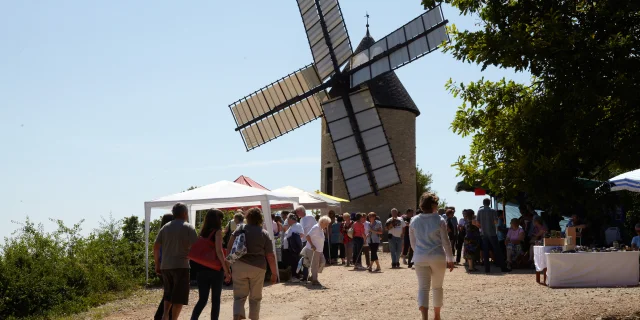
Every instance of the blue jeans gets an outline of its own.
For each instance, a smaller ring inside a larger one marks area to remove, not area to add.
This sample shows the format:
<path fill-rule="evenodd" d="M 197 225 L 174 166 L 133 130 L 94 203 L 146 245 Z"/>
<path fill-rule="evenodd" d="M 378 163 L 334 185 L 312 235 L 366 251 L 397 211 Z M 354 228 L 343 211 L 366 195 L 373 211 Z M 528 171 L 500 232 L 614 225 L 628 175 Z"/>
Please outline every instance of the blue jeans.
<path fill-rule="evenodd" d="M 489 251 L 493 249 L 495 259 L 498 266 L 505 269 L 505 262 L 501 247 L 499 246 L 497 236 L 482 236 L 482 240 L 483 244 L 482 248 L 484 264 L 485 268 L 485 272 L 490 272 Z"/>
<path fill-rule="evenodd" d="M 399 261 L 402 249 L 402 244 L 403 240 L 402 238 L 393 236 L 389 241 L 389 247 L 392 259 L 392 264 L 397 265 L 395 264 L 399 264 Z"/>

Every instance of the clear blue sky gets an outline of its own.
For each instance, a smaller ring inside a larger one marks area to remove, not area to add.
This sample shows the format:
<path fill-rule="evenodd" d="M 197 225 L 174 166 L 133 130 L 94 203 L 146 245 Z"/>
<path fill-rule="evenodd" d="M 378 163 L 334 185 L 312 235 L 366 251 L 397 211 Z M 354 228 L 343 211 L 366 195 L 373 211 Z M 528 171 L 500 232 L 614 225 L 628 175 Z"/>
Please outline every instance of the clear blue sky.
<path fill-rule="evenodd" d="M 236 132 L 228 104 L 312 61 L 296 1 L 283 1 L 46 1 L 0 1 L 0 145 L 3 151 L 0 157 L 0 193 L 3 206 L 0 222 L 0 237 L 10 235 L 17 227 L 11 220 L 23 221 L 26 216 L 49 227 L 48 218 L 64 219 L 69 225 L 85 218 L 84 231 L 98 226 L 101 216 L 123 217 L 133 215 L 143 216 L 143 202 L 183 190 L 192 185 L 202 185 L 244 174 L 270 188 L 291 185 L 314 191 L 320 187 L 320 121 L 315 122 L 249 153 L 245 151 L 241 138 Z M 504 77 L 527 81 L 529 76 L 495 68 L 481 72 L 480 67 L 457 61 L 450 56 L 437 51 L 396 71 L 423 114 L 417 119 L 417 160 L 420 166 L 433 174 L 435 190 L 453 206 L 477 208 L 482 200 L 468 193 L 456 193 L 453 188 L 459 179 L 451 165 L 460 155 L 468 152 L 469 141 L 450 132 L 450 125 L 460 102 L 445 91 L 444 84 L 449 78 L 466 82 L 482 78 L 497 79 Z M 372 37 L 379 39 L 424 12 L 419 0 L 404 1 L 342 0 L 341 7 L 355 48 L 365 34 L 365 12 L 369 11 Z M 457 10 L 445 6 L 445 16 L 461 29 L 474 28 L 478 18 L 459 16 Z"/>

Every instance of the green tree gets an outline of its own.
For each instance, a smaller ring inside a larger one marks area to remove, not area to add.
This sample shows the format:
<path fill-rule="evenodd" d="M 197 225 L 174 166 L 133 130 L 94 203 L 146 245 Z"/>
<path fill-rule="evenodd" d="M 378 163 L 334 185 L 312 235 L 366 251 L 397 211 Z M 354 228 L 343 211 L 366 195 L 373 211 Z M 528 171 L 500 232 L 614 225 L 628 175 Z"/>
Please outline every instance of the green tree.
<path fill-rule="evenodd" d="M 605 180 L 615 171 L 636 169 L 640 155 L 640 94 L 640 54 L 640 2 L 611 0 L 597 1 L 527 1 L 443 0 L 465 14 L 479 18 L 478 30 L 459 30 L 453 25 L 449 29 L 452 41 L 444 49 L 460 61 L 482 65 L 483 70 L 490 65 L 532 74 L 531 83 L 525 84 L 504 79 L 494 82 L 483 79 L 467 84 L 449 81 L 446 86 L 451 93 L 463 101 L 452 124 L 453 131 L 460 135 L 473 137 L 469 156 L 461 156 L 455 165 L 469 185 L 480 185 L 507 197 L 517 196 L 520 191 L 542 204 L 560 203 L 568 199 L 588 199 L 591 195 L 585 193 L 576 177 Z M 435 0 L 423 0 L 425 7 L 435 6 Z"/>
<path fill-rule="evenodd" d="M 416 168 L 416 207 L 419 207 L 419 202 L 421 195 L 425 192 L 432 192 L 437 193 L 430 187 L 433 181 L 431 173 L 423 171 L 418 165 Z M 442 207 L 446 206 L 446 199 L 440 199 L 440 206 Z"/>
<path fill-rule="evenodd" d="M 416 168 L 416 203 L 419 208 L 419 201 L 421 196 L 424 192 L 428 192 L 432 191 L 431 186 L 433 181 L 431 173 L 423 171 L 423 169 L 418 166 Z"/>
<path fill-rule="evenodd" d="M 131 216 L 123 219 L 122 223 L 122 227 L 123 237 L 129 241 L 133 243 L 137 243 L 141 242 L 144 234 L 144 224 L 140 222 L 138 216 Z"/>

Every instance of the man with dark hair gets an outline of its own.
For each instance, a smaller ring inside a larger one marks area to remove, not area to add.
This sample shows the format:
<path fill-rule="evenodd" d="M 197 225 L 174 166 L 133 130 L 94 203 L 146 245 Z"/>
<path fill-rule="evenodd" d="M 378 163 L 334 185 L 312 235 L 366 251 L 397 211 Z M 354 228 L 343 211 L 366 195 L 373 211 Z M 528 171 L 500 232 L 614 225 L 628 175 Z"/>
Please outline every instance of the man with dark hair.
<path fill-rule="evenodd" d="M 164 291 L 163 297 L 164 301 L 164 309 L 163 320 L 169 320 L 169 312 L 171 312 L 172 319 L 178 319 L 183 306 L 188 304 L 190 279 L 190 273 L 189 260 L 187 256 L 193 243 L 197 242 L 198 236 L 194 227 L 187 222 L 188 216 L 188 208 L 183 203 L 178 203 L 173 206 L 172 213 L 175 219 L 162 227 L 157 236 L 154 245 L 154 256 L 156 273 L 162 276 Z M 162 260 L 160 263 L 160 250 L 162 247 Z"/>
<path fill-rule="evenodd" d="M 458 230 L 456 242 L 456 264 L 460 265 L 462 255 L 462 251 L 466 234 L 466 226 L 467 222 L 464 217 L 467 210 L 465 208 L 462 212 L 463 217 L 458 221 L 458 225 L 457 228 Z"/>
<path fill-rule="evenodd" d="M 503 254 L 498 244 L 496 224 L 498 221 L 497 212 L 490 207 L 492 201 L 488 198 L 483 199 L 483 207 L 478 212 L 477 219 L 481 226 L 481 230 L 483 246 L 482 247 L 484 264 L 486 273 L 490 272 L 489 252 L 492 247 L 495 254 L 496 262 L 501 268 L 501 272 L 510 272 L 511 270 L 506 268 Z"/>
<path fill-rule="evenodd" d="M 456 243 L 458 231 L 457 226 L 458 224 L 456 219 L 454 224 L 454 220 L 455 216 L 454 215 L 454 210 L 449 207 L 450 208 L 446 210 L 446 220 L 448 235 L 449 240 L 450 240 L 452 251 L 452 255 L 456 254 L 455 253 Z"/>
<path fill-rule="evenodd" d="M 447 221 L 450 221 L 453 227 L 453 231 L 454 237 L 453 239 L 450 239 L 452 245 L 452 249 L 454 256 L 456 255 L 457 241 L 459 229 L 458 228 L 458 220 L 456 216 L 455 215 L 456 210 L 454 206 L 451 206 L 447 209 L 452 211 L 452 214 L 450 218 L 447 214 Z"/>

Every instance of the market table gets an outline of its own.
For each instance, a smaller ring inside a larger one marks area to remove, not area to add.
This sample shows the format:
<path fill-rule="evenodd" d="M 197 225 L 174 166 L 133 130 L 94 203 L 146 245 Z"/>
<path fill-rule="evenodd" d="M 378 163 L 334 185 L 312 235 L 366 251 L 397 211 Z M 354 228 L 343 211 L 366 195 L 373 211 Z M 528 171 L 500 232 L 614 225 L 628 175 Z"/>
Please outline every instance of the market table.
<path fill-rule="evenodd" d="M 558 248 L 558 246 L 534 246 L 534 260 L 536 271 L 536 281 L 540 284 L 540 275 L 544 273 L 544 284 L 548 284 L 547 281 L 547 261 L 545 253 L 550 253 L 554 248 Z"/>
<path fill-rule="evenodd" d="M 626 251 L 622 252 L 592 252 L 570 253 L 544 253 L 546 264 L 549 287 L 555 288 L 578 287 L 606 287 L 629 286 L 638 286 L 638 281 L 640 273 L 639 265 L 640 252 L 636 251 Z"/>

